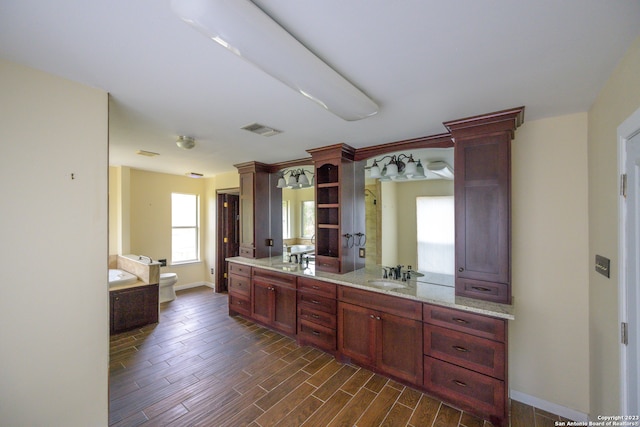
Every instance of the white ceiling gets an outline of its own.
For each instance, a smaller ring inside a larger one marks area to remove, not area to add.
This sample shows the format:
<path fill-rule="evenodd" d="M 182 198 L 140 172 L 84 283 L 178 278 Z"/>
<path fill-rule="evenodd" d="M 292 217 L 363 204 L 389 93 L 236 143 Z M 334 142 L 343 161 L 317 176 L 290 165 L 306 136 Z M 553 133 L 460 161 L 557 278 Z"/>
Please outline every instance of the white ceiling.
<path fill-rule="evenodd" d="M 587 110 L 608 77 L 633 40 L 640 35 L 640 0 L 562 0 L 410 0 L 394 1 L 372 0 L 257 0 L 253 1 L 310 49 L 368 95 L 380 106 L 378 115 L 352 123 L 340 119 L 197 32 L 172 13 L 169 0 L 0 0 L 0 57 L 105 90 L 110 93 L 110 164 L 177 174 L 193 171 L 209 176 L 234 169 L 233 164 L 254 160 L 270 163 L 307 157 L 306 149 L 344 142 L 355 148 L 446 132 L 441 122 L 525 105 L 525 121 Z M 274 137 L 261 137 L 239 128 L 255 121 L 285 132 Z M 197 146 L 189 152 L 176 147 L 175 140 L 181 133 L 197 138 Z M 161 153 L 152 159 L 134 154 L 139 149 Z"/>

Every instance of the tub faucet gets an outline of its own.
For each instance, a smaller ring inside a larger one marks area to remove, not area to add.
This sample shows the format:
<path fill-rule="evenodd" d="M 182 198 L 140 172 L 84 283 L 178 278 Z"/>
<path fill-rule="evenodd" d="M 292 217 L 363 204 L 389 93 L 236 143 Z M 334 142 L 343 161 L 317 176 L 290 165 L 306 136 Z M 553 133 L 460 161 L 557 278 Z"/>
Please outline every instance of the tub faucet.
<path fill-rule="evenodd" d="M 151 264 L 153 262 L 151 258 L 147 256 L 141 255 L 139 255 L 139 260 L 147 259 L 149 264 Z"/>

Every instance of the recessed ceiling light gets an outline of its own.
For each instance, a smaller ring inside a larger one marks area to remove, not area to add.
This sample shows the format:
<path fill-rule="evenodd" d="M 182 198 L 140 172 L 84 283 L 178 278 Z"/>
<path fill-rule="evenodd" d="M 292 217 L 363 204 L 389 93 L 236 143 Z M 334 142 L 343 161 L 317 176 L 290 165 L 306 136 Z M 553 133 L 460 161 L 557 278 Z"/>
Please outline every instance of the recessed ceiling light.
<path fill-rule="evenodd" d="M 282 133 L 282 131 L 273 128 L 257 123 L 254 123 L 243 126 L 241 129 L 246 130 L 259 135 L 267 137 L 276 135 Z"/>
<path fill-rule="evenodd" d="M 136 153 L 136 154 L 144 156 L 151 157 L 157 156 L 160 154 L 158 153 L 142 150 L 138 150 Z"/>

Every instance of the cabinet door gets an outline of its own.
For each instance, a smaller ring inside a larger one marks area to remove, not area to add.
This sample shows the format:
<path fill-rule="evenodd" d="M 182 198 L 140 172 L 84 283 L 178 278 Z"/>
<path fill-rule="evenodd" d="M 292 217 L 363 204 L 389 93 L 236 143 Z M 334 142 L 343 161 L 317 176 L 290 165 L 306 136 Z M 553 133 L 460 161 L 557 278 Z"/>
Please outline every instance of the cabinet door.
<path fill-rule="evenodd" d="M 510 138 L 506 133 L 501 135 L 481 137 L 457 142 L 455 154 L 456 252 L 456 287 L 457 294 L 501 302 L 510 302 L 509 283 L 510 279 Z M 485 286 L 482 282 L 488 282 Z"/>
<path fill-rule="evenodd" d="M 341 353 L 356 362 L 370 366 L 375 364 L 376 353 L 375 349 L 376 341 L 376 313 L 369 309 L 345 303 L 338 303 L 338 348 Z"/>
<path fill-rule="evenodd" d="M 272 285 L 274 297 L 274 305 L 272 325 L 283 332 L 289 334 L 296 334 L 296 290 L 287 288 L 285 287 Z"/>
<path fill-rule="evenodd" d="M 158 322 L 158 285 L 152 285 L 111 292 L 110 296 L 111 300 L 111 332 L 113 333 L 127 330 L 152 323 Z"/>
<path fill-rule="evenodd" d="M 422 385 L 423 360 L 422 353 L 422 323 L 418 321 L 396 316 L 382 312 L 376 317 L 378 330 L 377 361 L 378 368 L 389 374 L 417 385 Z"/>
<path fill-rule="evenodd" d="M 266 324 L 270 324 L 272 316 L 273 296 L 272 285 L 265 282 L 257 281 L 254 280 L 252 284 L 252 303 L 251 316 L 256 320 Z"/>
<path fill-rule="evenodd" d="M 253 252 L 249 253 L 254 247 L 254 173 L 240 173 L 240 204 L 239 209 L 241 221 L 240 222 L 241 226 L 240 231 L 240 246 L 245 248 L 245 252 L 241 253 L 242 256 L 253 257 Z"/>

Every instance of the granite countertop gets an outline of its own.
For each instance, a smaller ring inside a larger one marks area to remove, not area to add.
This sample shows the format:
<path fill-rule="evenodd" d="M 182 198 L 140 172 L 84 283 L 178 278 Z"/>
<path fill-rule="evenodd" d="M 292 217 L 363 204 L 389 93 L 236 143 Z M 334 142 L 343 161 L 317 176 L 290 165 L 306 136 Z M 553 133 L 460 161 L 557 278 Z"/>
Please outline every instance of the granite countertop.
<path fill-rule="evenodd" d="M 150 285 L 148 284 L 143 281 L 139 280 L 137 281 L 129 284 L 119 285 L 109 287 L 109 291 L 115 291 L 127 289 Z"/>
<path fill-rule="evenodd" d="M 313 264 L 306 268 L 298 264 L 284 262 L 281 256 L 269 258 L 255 259 L 240 257 L 232 257 L 225 260 L 240 264 L 277 271 L 304 277 L 312 277 L 325 281 L 341 285 L 348 286 L 433 304 L 510 320 L 514 320 L 514 306 L 455 296 L 454 277 L 450 275 L 436 274 L 427 274 L 423 277 L 413 278 L 406 282 L 383 279 L 383 272 L 381 266 L 363 268 L 349 273 L 340 274 L 316 271 Z M 370 282 L 376 280 L 383 280 L 387 282 L 396 282 L 404 287 L 393 289 L 382 288 L 375 286 Z"/>

